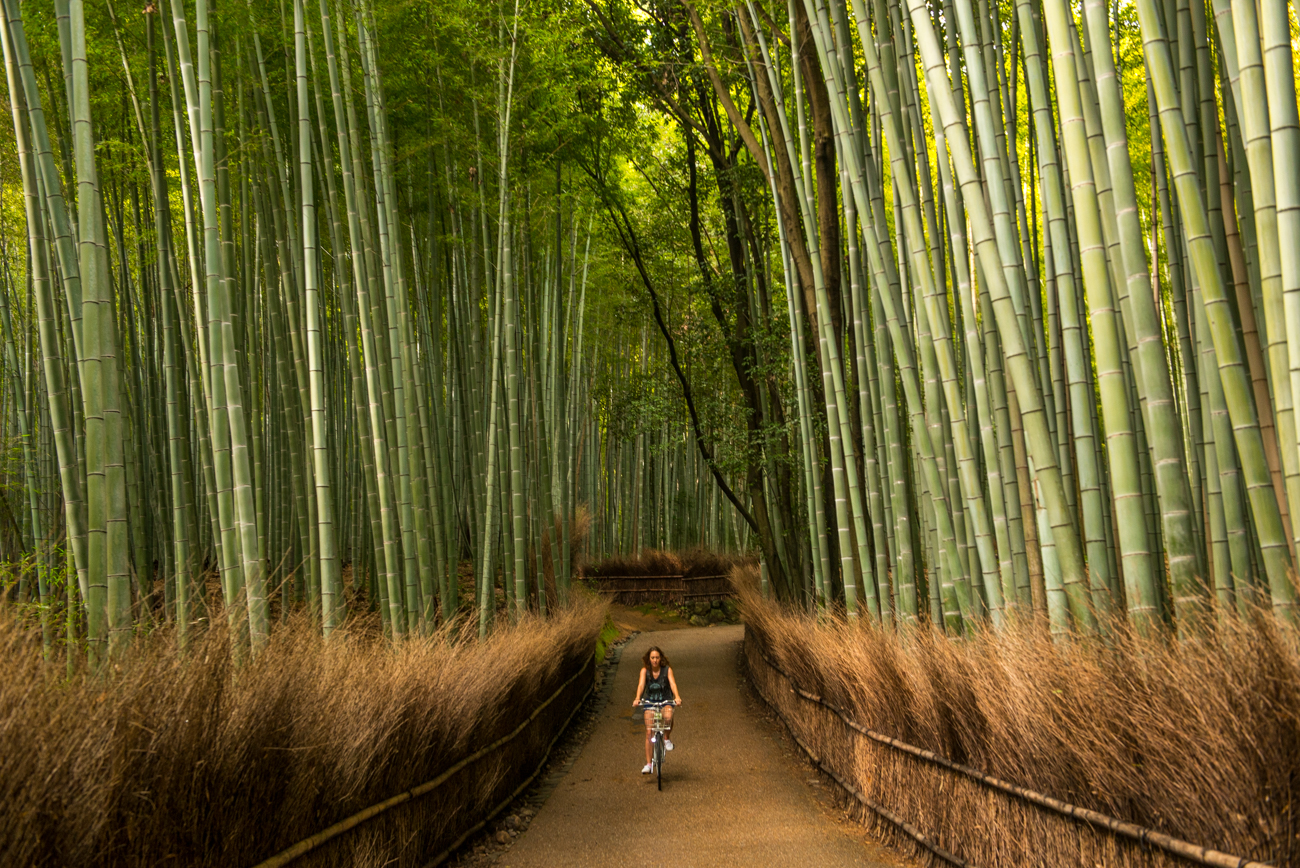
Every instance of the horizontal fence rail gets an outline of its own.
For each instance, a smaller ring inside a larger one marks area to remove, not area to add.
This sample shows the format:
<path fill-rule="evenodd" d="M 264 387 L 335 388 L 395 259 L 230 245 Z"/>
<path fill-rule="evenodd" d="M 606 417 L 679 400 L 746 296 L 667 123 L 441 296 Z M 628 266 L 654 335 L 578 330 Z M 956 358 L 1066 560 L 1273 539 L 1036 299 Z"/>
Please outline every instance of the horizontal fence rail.
<path fill-rule="evenodd" d="M 1157 848 L 1186 861 L 1215 868 L 1271 868 L 1269 864 L 1202 847 L 1161 832 L 1117 819 L 1093 810 L 1074 805 L 983 773 L 976 769 L 952 761 L 935 753 L 872 730 L 854 721 L 841 709 L 817 695 L 803 689 L 761 647 L 751 630 L 746 629 L 746 648 L 753 648 L 766 666 L 785 680 L 791 691 L 803 700 L 823 707 L 853 731 L 881 745 L 913 758 L 965 777 L 983 786 L 1060 816 L 1098 828 L 1130 841 Z M 923 847 L 951 864 L 971 868 L 969 863 L 939 846 L 919 830 L 885 808 L 867 799 L 839 774 L 827 766 L 800 737 L 794 725 L 780 710 L 771 697 L 763 696 L 765 700 L 783 721 L 797 744 L 816 765 L 859 802 L 901 830 Z"/>
<path fill-rule="evenodd" d="M 598 592 L 612 594 L 613 601 L 625 605 L 634 605 L 647 602 L 661 602 L 667 604 L 678 604 L 701 599 L 720 599 L 733 596 L 728 574 L 706 575 L 664 574 L 640 575 L 607 575 L 594 573 L 585 575 L 586 580 L 595 581 Z"/>
<path fill-rule="evenodd" d="M 630 576 L 593 574 L 585 577 L 599 581 L 604 580 L 638 580 L 661 579 L 675 579 L 685 581 L 697 581 L 729 578 L 726 574 L 698 576 L 689 576 L 673 574 L 661 574 L 649 576 L 644 575 Z"/>
<path fill-rule="evenodd" d="M 482 819 L 463 833 L 430 864 L 435 865 L 444 860 L 471 835 L 481 829 L 534 780 L 544 765 L 552 749 L 576 712 L 591 693 L 594 685 L 594 655 L 590 655 L 580 669 L 568 678 L 545 700 L 541 703 L 511 732 L 461 759 L 432 779 L 364 809 L 291 846 L 258 864 L 253 868 L 280 868 L 307 854 L 321 845 L 391 809 L 433 792 L 460 771 L 498 750 L 516 738 L 579 677 L 590 672 L 593 678 L 549 743 L 535 769 L 522 784 Z"/>

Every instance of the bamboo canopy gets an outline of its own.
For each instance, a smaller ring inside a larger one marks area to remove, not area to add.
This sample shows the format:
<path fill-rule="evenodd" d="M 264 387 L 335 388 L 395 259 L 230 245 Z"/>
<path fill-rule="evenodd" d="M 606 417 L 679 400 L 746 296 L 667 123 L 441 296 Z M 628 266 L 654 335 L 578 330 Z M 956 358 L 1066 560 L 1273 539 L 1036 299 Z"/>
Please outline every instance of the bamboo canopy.
<path fill-rule="evenodd" d="M 850 616 L 923 618 L 959 634 L 1022 612 L 1045 611 L 1054 634 L 1091 630 L 1122 611 L 1143 631 L 1164 623 L 1191 630 L 1215 601 L 1221 611 L 1267 604 L 1283 619 L 1295 619 L 1298 448 L 1292 396 L 1300 331 L 1295 250 L 1296 79 L 1288 4 L 1106 3 L 792 0 L 782 9 L 752 1 L 708 9 L 687 3 L 660 21 L 635 24 L 609 7 L 601 23 L 629 65 L 648 71 L 665 59 L 634 50 L 633 29 L 678 28 L 677 58 L 698 68 L 698 113 L 671 86 L 659 85 L 658 97 L 689 138 L 713 111 L 764 181 L 780 239 L 809 511 L 804 563 L 811 562 L 818 606 L 842 605 Z"/>
<path fill-rule="evenodd" d="M 104 660 L 153 624 L 174 623 L 182 642 L 209 617 L 226 616 L 245 654 L 259 654 L 277 622 L 302 609 L 327 636 L 359 609 L 375 609 L 392 639 L 421 635 L 463 612 L 478 630 L 567 602 L 580 558 L 698 545 L 758 553 L 766 586 L 780 599 L 892 625 L 925 622 L 956 636 L 1040 613 L 1055 636 L 1099 630 L 1120 616 L 1141 630 L 1195 630 L 1211 610 L 1296 617 L 1296 545 L 1300 538 L 1300 132 L 1290 6 L 1282 2 L 888 0 L 502 2 L 493 6 L 442 0 L 379 9 L 367 0 L 255 3 L 154 0 L 139 11 L 69 0 L 0 0 L 13 149 L 0 163 L 1 365 L 0 547 L 7 594 L 40 617 L 46 644 Z"/>
<path fill-rule="evenodd" d="M 15 449 L 4 456 L 4 529 L 5 595 L 39 615 L 46 647 L 102 661 L 155 624 L 174 623 L 181 645 L 208 617 L 227 617 L 241 656 L 260 652 L 277 621 L 303 609 L 327 636 L 355 610 L 374 609 L 392 639 L 425 634 L 465 612 L 485 634 L 496 620 L 565 604 L 594 512 L 593 553 L 703 544 L 740 549 L 748 539 L 721 501 L 707 499 L 708 469 L 694 458 L 692 436 L 658 414 L 621 406 L 628 364 L 657 369 L 657 351 L 640 327 L 622 325 L 616 354 L 585 334 L 608 321 L 609 270 L 596 209 L 561 155 L 541 168 L 534 154 L 555 142 L 515 141 L 540 112 L 527 103 L 556 60 L 539 44 L 537 21 L 515 8 L 470 9 L 449 35 L 436 32 L 433 7 L 389 13 L 364 2 L 293 0 L 276 16 L 262 5 L 158 0 L 140 10 L 56 0 L 52 8 L 5 0 L 0 21 L 16 164 L 0 166 L 4 347 L 0 427 Z M 395 64 L 382 43 L 415 22 L 428 36 L 409 66 Z M 392 71 L 403 107 L 391 110 L 385 76 Z M 423 101 L 416 122 L 403 115 L 416 91 Z"/>

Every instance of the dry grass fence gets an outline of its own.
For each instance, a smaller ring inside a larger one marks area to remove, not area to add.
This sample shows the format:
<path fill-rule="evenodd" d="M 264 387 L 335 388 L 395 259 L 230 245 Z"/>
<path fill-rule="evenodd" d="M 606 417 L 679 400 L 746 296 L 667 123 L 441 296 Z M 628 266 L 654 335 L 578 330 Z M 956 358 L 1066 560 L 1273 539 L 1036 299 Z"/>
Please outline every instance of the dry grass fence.
<path fill-rule="evenodd" d="M 732 596 L 732 586 L 728 576 L 735 567 L 757 567 L 757 561 L 753 556 L 720 553 L 698 548 L 680 552 L 646 549 L 635 555 L 613 556 L 598 562 L 583 565 L 582 577 L 602 594 L 608 595 L 613 602 L 625 605 L 637 605 L 650 602 L 672 605 L 702 601 L 712 602 Z"/>
<path fill-rule="evenodd" d="M 1010 784 L 1207 848 L 1287 868 L 1300 865 L 1300 648 L 1294 631 L 1261 612 L 1252 622 L 1227 617 L 1197 638 L 1176 643 L 1165 637 L 1146 640 L 1120 628 L 1106 641 L 1054 644 L 1040 625 L 1027 624 L 957 643 L 925 630 L 902 636 L 861 623 L 818 622 L 759 598 L 752 573 L 739 570 L 736 579 L 747 626 L 745 651 L 753 683 L 811 755 L 856 793 L 858 814 L 894 839 L 941 863 L 896 826 L 860 805 L 863 800 L 910 826 L 938 849 L 971 866 L 1172 866 L 1192 863 L 1161 849 L 1050 810 L 856 731 L 831 706 L 860 726 Z"/>
<path fill-rule="evenodd" d="M 251 866 L 359 811 L 432 780 L 461 760 L 517 729 L 550 696 L 556 698 L 512 739 L 455 773 L 430 793 L 396 806 L 297 860 L 295 866 L 424 865 L 489 814 L 532 773 L 592 682 L 592 652 L 605 615 L 603 605 L 587 599 L 545 621 L 531 619 L 499 630 L 484 644 L 448 633 L 392 647 L 364 624 L 324 642 L 306 622 L 278 630 L 256 664 L 234 667 L 225 630 L 214 625 L 182 658 L 165 630 L 143 639 L 110 670 L 68 678 L 60 667 L 41 663 L 39 636 L 0 612 L 0 860 L 7 866 Z"/>

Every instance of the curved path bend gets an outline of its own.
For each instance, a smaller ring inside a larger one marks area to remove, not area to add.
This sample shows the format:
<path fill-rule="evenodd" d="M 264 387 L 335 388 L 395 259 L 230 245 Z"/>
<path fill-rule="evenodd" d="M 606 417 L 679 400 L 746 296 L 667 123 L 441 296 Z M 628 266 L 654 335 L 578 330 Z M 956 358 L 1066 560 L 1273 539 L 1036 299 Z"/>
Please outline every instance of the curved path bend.
<path fill-rule="evenodd" d="M 522 835 L 497 861 L 504 868 L 546 868 L 627 866 L 766 866 L 894 868 L 914 864 L 870 841 L 862 827 L 832 819 L 826 807 L 815 798 L 812 773 L 785 754 L 770 723 L 751 707 L 739 688 L 738 662 L 743 626 L 644 632 L 627 644 L 615 674 L 609 703 L 602 709 L 588 743 Z M 659 645 L 671 662 L 683 701 L 674 735 L 676 749 L 666 757 L 663 792 L 657 791 L 653 776 L 639 774 L 644 761 L 644 725 L 631 706 L 643 654 L 652 645 Z"/>

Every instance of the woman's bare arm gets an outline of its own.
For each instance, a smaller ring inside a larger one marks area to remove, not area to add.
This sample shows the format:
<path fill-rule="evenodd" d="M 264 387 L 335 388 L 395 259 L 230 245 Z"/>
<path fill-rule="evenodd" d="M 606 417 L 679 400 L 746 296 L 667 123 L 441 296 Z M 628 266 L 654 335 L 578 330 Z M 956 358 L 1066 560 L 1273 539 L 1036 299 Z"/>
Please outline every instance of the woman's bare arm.
<path fill-rule="evenodd" d="M 682 702 L 675 680 L 673 671 L 670 666 L 668 669 L 668 677 L 669 683 L 676 701 L 676 704 L 680 706 Z M 643 682 L 644 680 L 644 669 L 643 671 Z"/>
<path fill-rule="evenodd" d="M 634 699 L 633 706 L 636 706 L 640 704 L 646 681 L 646 669 L 643 667 L 640 671 L 639 681 L 638 684 L 636 698 Z"/>

